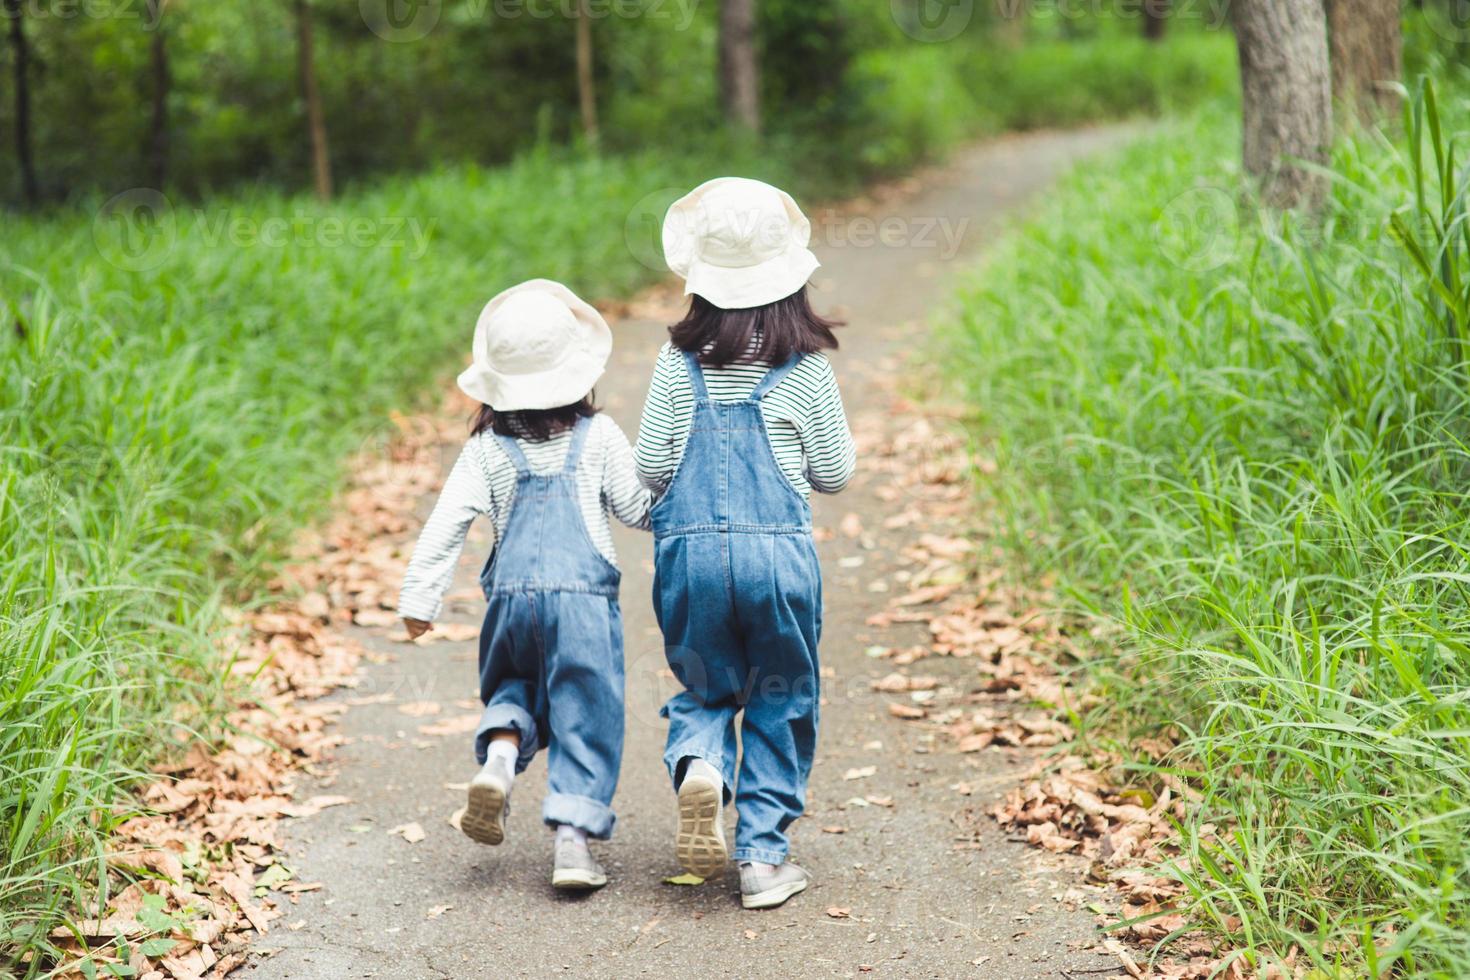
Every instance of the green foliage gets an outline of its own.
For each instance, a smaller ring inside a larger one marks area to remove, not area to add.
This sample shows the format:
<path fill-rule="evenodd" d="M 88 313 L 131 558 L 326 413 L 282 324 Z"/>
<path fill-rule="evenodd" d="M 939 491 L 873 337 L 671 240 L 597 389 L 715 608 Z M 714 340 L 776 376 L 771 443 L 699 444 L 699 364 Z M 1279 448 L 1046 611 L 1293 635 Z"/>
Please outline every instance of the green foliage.
<path fill-rule="evenodd" d="M 1203 803 L 1180 830 L 1181 857 L 1167 870 L 1188 886 L 1197 915 L 1257 959 L 1299 945 L 1326 976 L 1461 976 L 1470 958 L 1470 646 L 1470 576 L 1466 575 L 1470 517 L 1470 370 L 1462 335 L 1470 252 L 1465 237 L 1466 175 L 1448 145 L 1470 118 L 1470 105 L 1460 93 L 1446 105 L 1418 100 L 1398 141 L 1372 132 L 1337 148 L 1332 205 L 1318 222 L 1251 211 L 1234 163 L 1238 136 L 1228 104 L 1174 125 L 1076 176 L 994 254 L 949 335 L 946 353 L 975 410 L 978 435 L 993 444 L 1004 480 L 986 481 L 1018 545 L 1037 562 L 1063 569 L 1081 611 L 1107 627 L 1089 663 L 1125 752 L 1131 736 L 1172 727 L 1183 743 L 1166 765 L 1203 792 Z"/>
<path fill-rule="evenodd" d="M 760 5 L 764 116 L 774 145 L 800 148 L 846 181 L 901 169 L 977 132 L 1066 123 L 1195 104 L 1231 87 L 1234 70 L 1228 34 L 1181 21 L 1165 44 L 1146 45 L 1138 36 L 1138 21 L 1093 15 L 1001 23 L 987 4 L 978 4 L 959 36 L 932 44 L 903 33 L 889 4 L 771 0 Z M 39 66 L 32 74 L 34 140 L 44 196 L 53 200 L 144 185 L 150 181 L 145 143 L 151 114 L 153 39 L 162 35 L 169 60 L 168 192 L 198 197 L 246 182 L 303 188 L 311 169 L 298 73 L 295 6 L 287 0 L 168 3 L 161 21 L 150 22 L 143 0 L 39 0 L 23 4 L 22 25 Z M 455 162 L 501 163 L 541 143 L 575 143 L 580 131 L 574 68 L 574 0 L 454 0 L 414 5 L 392 0 L 310 4 L 318 80 L 338 185 Z M 616 153 L 656 144 L 696 151 L 723 126 L 716 93 L 716 5 L 689 0 L 620 0 L 594 4 L 593 36 L 604 148 Z M 0 200 L 18 195 L 17 170 L 8 145 L 0 159 Z M 417 14 L 398 27 L 371 12 L 388 7 Z M 0 100 L 0 131 L 13 131 L 13 99 Z M 996 40 L 1006 31 L 1035 42 L 1018 46 Z M 0 72 L 11 70 L 9 45 L 0 45 Z"/>

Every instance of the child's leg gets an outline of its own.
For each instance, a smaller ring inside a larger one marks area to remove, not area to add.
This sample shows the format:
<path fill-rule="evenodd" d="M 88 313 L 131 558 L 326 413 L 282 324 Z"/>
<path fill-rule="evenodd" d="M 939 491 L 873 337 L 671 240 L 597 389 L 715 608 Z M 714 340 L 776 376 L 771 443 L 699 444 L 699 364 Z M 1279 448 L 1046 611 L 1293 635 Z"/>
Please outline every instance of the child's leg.
<path fill-rule="evenodd" d="M 659 713 L 670 721 L 664 762 L 677 789 L 690 759 L 703 759 L 722 775 L 726 799 L 735 782 L 736 742 L 733 723 L 745 683 L 743 643 L 735 627 L 734 609 L 719 535 L 674 536 L 657 543 L 654 608 L 664 638 L 666 658 L 682 689 L 664 705 Z"/>
<path fill-rule="evenodd" d="M 741 728 L 743 752 L 736 801 L 739 816 L 734 859 L 780 865 L 789 851 L 785 830 L 804 810 L 806 786 L 815 750 L 819 699 L 818 643 L 821 617 L 820 577 L 810 540 L 801 535 L 758 537 L 734 546 L 737 572 L 746 571 L 737 601 L 741 623 L 745 626 L 745 654 L 751 669 L 751 683 Z"/>
<path fill-rule="evenodd" d="M 538 620 L 545 644 L 549 728 L 548 749 L 549 794 L 543 806 L 543 818 L 549 825 L 569 825 L 602 840 L 610 836 L 616 821 L 611 805 L 620 770 L 624 728 L 624 671 L 621 615 L 616 601 L 597 595 L 567 592 L 544 595 Z"/>
<path fill-rule="evenodd" d="M 529 597 L 523 594 L 498 594 L 491 597 L 480 636 L 479 657 L 481 699 L 485 706 L 475 734 L 475 751 L 477 762 L 484 765 L 492 738 L 508 740 L 512 734 L 518 751 L 512 769 L 513 774 L 524 770 L 540 747 L 541 735 L 535 718 L 544 716 L 545 709 L 541 686 L 541 656 Z"/>

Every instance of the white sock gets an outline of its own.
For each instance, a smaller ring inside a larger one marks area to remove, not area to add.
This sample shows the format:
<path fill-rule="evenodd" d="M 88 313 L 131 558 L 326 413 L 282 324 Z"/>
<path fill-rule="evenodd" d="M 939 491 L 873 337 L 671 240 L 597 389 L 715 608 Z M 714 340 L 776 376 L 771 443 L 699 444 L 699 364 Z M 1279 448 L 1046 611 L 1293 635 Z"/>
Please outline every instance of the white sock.
<path fill-rule="evenodd" d="M 697 774 L 711 782 L 718 787 L 723 787 L 723 775 L 703 758 L 691 757 L 685 769 L 684 778 L 686 779 Z"/>
<path fill-rule="evenodd" d="M 762 873 L 769 874 L 774 872 L 779 866 L 757 861 L 741 861 L 739 867 L 750 867 Z"/>
<path fill-rule="evenodd" d="M 565 842 L 575 843 L 584 848 L 587 848 L 588 836 L 585 830 L 566 824 L 559 824 L 556 828 L 556 840 L 558 844 Z"/>
<path fill-rule="evenodd" d="M 516 770 L 516 764 L 519 754 L 519 747 L 508 740 L 499 739 L 490 741 L 487 752 L 487 764 L 498 759 L 504 762 L 506 768 L 513 780 Z"/>

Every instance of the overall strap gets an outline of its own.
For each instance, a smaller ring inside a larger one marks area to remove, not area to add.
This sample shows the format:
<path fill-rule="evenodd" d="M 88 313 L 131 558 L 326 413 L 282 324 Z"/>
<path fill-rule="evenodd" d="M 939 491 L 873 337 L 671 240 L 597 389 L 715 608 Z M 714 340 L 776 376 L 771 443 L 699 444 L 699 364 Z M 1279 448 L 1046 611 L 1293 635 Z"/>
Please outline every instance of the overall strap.
<path fill-rule="evenodd" d="M 696 400 L 708 400 L 708 394 L 702 369 L 695 354 L 688 351 L 683 351 L 687 367 L 689 379 Z"/>
<path fill-rule="evenodd" d="M 750 395 L 749 400 L 758 402 L 786 377 L 800 362 L 805 355 L 801 353 L 794 353 L 782 363 L 773 367 L 757 385 Z"/>
<path fill-rule="evenodd" d="M 571 442 L 567 451 L 562 472 L 566 474 L 574 474 L 576 470 L 591 427 L 592 418 L 588 417 L 579 417 L 573 425 Z"/>
<path fill-rule="evenodd" d="M 495 438 L 509 459 L 518 476 L 525 476 L 531 473 L 529 464 L 517 441 L 512 437 L 496 433 Z"/>

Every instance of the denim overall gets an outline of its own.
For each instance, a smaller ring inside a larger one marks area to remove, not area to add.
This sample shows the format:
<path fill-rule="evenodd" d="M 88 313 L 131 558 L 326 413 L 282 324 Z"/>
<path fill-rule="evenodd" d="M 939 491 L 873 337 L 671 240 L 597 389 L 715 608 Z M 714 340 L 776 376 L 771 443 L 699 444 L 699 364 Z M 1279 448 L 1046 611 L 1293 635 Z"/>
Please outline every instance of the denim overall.
<path fill-rule="evenodd" d="M 698 756 L 723 773 L 727 797 L 732 784 L 739 817 L 734 857 L 737 861 L 784 862 L 789 847 L 784 830 L 801 814 L 815 746 L 819 695 L 818 643 L 821 626 L 821 577 L 811 533 L 810 507 L 780 470 L 766 431 L 759 403 L 801 360 L 798 354 L 770 371 L 744 402 L 718 403 L 710 399 L 697 357 L 685 352 L 695 405 L 688 441 L 672 483 L 651 513 L 656 552 L 654 603 L 670 667 L 684 689 L 661 709 L 670 724 L 665 762 L 676 782 L 681 759 Z M 744 708 L 741 737 L 743 752 L 736 780 L 735 715 Z"/>
<path fill-rule="evenodd" d="M 485 706 L 475 737 L 476 758 L 483 764 L 492 730 L 515 729 L 521 737 L 517 773 L 524 770 L 543 743 L 548 749 L 548 792 L 542 814 L 547 824 L 570 824 L 597 838 L 609 838 L 616 820 L 610 805 L 619 775 L 624 733 L 624 673 L 621 614 L 617 598 L 620 573 L 593 545 L 578 504 L 576 470 L 590 427 L 590 418 L 577 421 L 562 471 L 546 475 L 534 474 L 514 438 L 495 436 L 518 472 L 516 490 L 507 524 L 480 578 L 489 604 L 480 637 L 481 698 Z"/>

